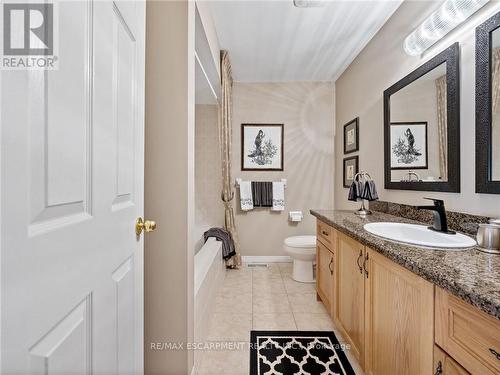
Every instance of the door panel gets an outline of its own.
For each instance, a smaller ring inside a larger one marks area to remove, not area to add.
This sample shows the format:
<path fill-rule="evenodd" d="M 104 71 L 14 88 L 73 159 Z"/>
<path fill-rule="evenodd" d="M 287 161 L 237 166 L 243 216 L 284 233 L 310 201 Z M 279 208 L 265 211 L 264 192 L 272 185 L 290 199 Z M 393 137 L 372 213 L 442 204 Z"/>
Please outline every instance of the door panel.
<path fill-rule="evenodd" d="M 329 314 L 331 314 L 333 291 L 334 269 L 334 254 L 320 242 L 317 240 L 317 272 L 316 276 L 317 282 L 317 291 Z"/>
<path fill-rule="evenodd" d="M 84 213 L 90 213 L 91 174 L 91 141 L 90 136 L 92 132 L 91 99 L 91 69 L 90 60 L 92 43 L 89 39 L 92 27 L 90 3 L 76 2 L 72 4 L 62 3 L 59 8 L 62 30 L 67 30 L 68 36 L 61 39 L 59 44 L 60 54 L 66 58 L 58 71 L 32 71 L 28 73 L 29 116 L 30 156 L 30 181 L 31 221 L 30 232 L 35 234 L 46 229 L 53 229 L 87 217 Z"/>
<path fill-rule="evenodd" d="M 374 251 L 367 248 L 368 261 L 367 265 L 368 275 L 365 286 L 366 298 L 365 302 L 366 310 L 365 317 L 366 353 L 365 370 L 366 374 L 392 374 L 423 375 L 432 373 L 433 359 L 433 292 L 433 285 Z"/>
<path fill-rule="evenodd" d="M 136 47 L 135 38 L 131 30 L 120 12 L 119 8 L 115 5 L 113 8 L 114 12 L 114 16 L 113 20 L 114 28 L 113 76 L 114 82 L 113 94 L 117 149 L 117 161 L 116 196 L 114 202 L 115 204 L 132 203 L 132 198 L 134 178 L 134 147 L 133 147 L 135 124 L 135 82 L 136 78 L 135 71 L 135 51 Z"/>
<path fill-rule="evenodd" d="M 88 374 L 143 374 L 143 239 L 136 237 L 134 226 L 136 218 L 143 215 L 144 105 L 144 60 L 145 4 L 141 1 L 122 2 L 120 6 L 132 9 L 124 18 L 112 1 L 72 1 L 59 3 L 59 33 L 59 69 L 52 71 L 0 71 L 1 87 L 1 156 L 1 220 L 1 315 L 1 373 Z"/>
<path fill-rule="evenodd" d="M 352 239 L 338 232 L 337 250 L 336 254 L 337 260 L 337 270 L 335 294 L 336 301 L 334 318 L 337 326 L 351 345 L 354 354 L 363 367 L 364 354 L 363 350 L 364 344 L 364 275 L 360 270 L 358 266 L 362 261 L 364 254 L 364 246 Z"/>
<path fill-rule="evenodd" d="M 88 296 L 53 328 L 37 343 L 30 349 L 31 359 L 30 374 L 68 374 L 72 373 L 83 374 L 90 374 L 92 366 L 91 359 L 91 297 Z"/>

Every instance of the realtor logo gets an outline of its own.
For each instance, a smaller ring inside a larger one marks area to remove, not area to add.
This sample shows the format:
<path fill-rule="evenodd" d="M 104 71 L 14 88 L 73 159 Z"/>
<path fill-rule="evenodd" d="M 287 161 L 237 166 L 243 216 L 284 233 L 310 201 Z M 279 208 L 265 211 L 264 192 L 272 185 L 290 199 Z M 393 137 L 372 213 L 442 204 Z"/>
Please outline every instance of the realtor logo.
<path fill-rule="evenodd" d="M 3 48 L 2 69 L 54 69 L 57 58 L 54 54 L 54 5 L 51 3 L 3 3 Z"/>

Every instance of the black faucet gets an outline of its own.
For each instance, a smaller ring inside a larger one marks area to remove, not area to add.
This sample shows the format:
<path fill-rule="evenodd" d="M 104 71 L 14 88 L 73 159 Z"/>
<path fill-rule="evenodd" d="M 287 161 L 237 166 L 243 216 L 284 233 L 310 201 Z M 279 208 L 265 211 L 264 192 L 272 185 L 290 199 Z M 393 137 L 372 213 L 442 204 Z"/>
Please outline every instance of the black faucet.
<path fill-rule="evenodd" d="M 448 229 L 446 213 L 444 202 L 443 200 L 431 198 L 423 198 L 434 201 L 434 205 L 428 206 L 416 206 L 417 209 L 422 209 L 429 210 L 433 211 L 434 218 L 433 225 L 429 229 L 440 232 L 449 234 L 453 234 L 457 233 Z"/>

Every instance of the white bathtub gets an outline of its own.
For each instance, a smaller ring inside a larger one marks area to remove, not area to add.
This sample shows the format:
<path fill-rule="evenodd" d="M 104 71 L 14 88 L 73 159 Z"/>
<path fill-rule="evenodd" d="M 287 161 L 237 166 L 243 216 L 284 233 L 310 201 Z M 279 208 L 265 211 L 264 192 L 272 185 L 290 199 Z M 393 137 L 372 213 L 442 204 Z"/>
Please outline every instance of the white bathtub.
<path fill-rule="evenodd" d="M 195 255 L 194 268 L 194 334 L 195 342 L 204 342 L 207 337 L 209 325 L 212 315 L 216 296 L 224 280 L 226 271 L 225 264 L 222 258 L 222 242 L 218 241 L 214 238 L 209 238 L 207 241 Z M 197 367 L 200 357 L 198 351 L 195 351 L 195 368 Z"/>

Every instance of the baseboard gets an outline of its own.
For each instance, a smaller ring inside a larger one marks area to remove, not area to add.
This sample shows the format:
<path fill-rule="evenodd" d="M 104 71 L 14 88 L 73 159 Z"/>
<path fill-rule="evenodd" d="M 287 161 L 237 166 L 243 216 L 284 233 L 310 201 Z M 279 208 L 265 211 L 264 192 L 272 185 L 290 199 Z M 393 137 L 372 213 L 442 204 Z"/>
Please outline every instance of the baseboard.
<path fill-rule="evenodd" d="M 291 257 L 287 256 L 242 256 L 242 263 L 285 263 L 292 262 L 292 261 Z"/>

